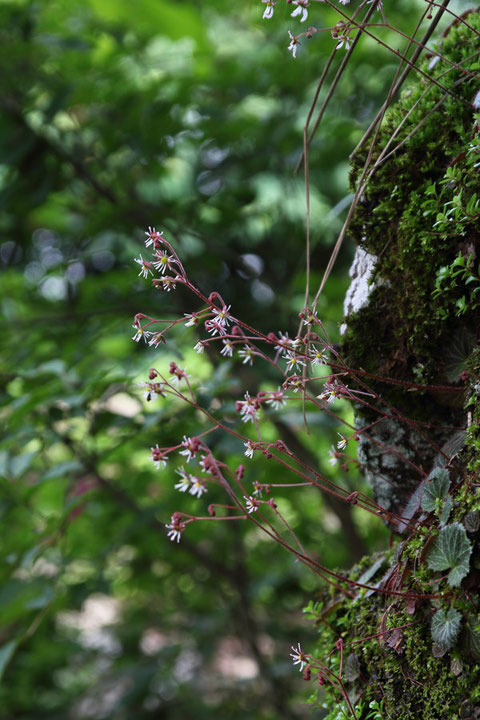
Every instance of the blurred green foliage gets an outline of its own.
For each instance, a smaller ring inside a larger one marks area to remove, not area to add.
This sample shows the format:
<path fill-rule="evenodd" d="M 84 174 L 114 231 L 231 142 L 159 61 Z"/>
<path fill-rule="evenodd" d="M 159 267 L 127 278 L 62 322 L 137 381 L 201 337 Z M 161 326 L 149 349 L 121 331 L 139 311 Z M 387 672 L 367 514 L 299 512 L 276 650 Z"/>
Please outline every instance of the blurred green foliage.
<path fill-rule="evenodd" d="M 171 446 L 202 428 L 198 416 L 173 402 L 144 403 L 138 384 L 149 368 L 182 358 L 200 380 L 204 405 L 221 396 L 227 404 L 243 388 L 275 387 L 279 380 L 263 367 L 219 366 L 214 357 L 200 361 L 193 353 L 194 333 L 184 328 L 174 342 L 157 351 L 132 343 L 131 319 L 137 311 L 165 318 L 194 309 L 185 293 L 157 294 L 138 275 L 133 259 L 142 250 L 144 229 L 155 224 L 176 247 L 195 283 L 205 291 L 218 290 L 239 316 L 264 331 L 293 330 L 303 303 L 305 211 L 303 178 L 292 173 L 302 148 L 303 126 L 319 75 L 333 44 L 328 32 L 304 44 L 294 62 L 288 53 L 289 6 L 277 6 L 274 21 L 261 21 L 261 2 L 113 0 L 3 0 L 0 4 L 0 192 L 2 355 L 0 360 L 2 436 L 0 447 L 1 580 L 0 597 L 0 715 L 7 720 L 86 718 L 249 718 L 303 718 L 303 684 L 289 663 L 288 646 L 309 637 L 300 610 L 319 585 L 317 579 L 243 523 L 194 524 L 180 546 L 167 541 L 163 525 L 180 506 L 171 471 L 157 474 L 148 456 L 151 445 Z M 348 204 L 347 159 L 380 101 L 395 68 L 390 55 L 367 39 L 360 44 L 311 147 L 312 288 L 319 283 Z M 278 500 L 293 529 L 330 566 L 346 566 L 364 549 L 383 541 L 384 531 L 367 516 L 355 513 L 348 538 L 335 509 L 313 489 L 280 494 Z M 310 417 L 311 436 L 302 436 L 302 416 L 291 411 L 281 418 L 323 472 L 357 489 L 359 478 L 341 477 L 328 464 L 328 451 L 338 429 L 327 416 Z M 332 337 L 337 339 L 351 248 L 346 248 L 321 300 L 320 313 Z M 388 8 L 390 21 L 409 31 L 418 3 L 407 0 Z M 232 463 L 242 450 L 241 444 L 218 436 L 214 449 Z M 255 463 L 251 478 L 273 482 L 278 469 L 264 460 Z M 182 511 L 197 511 L 200 501 L 180 496 Z M 320 24 L 334 24 L 335 14 L 322 6 Z M 267 419 L 264 432 L 275 435 L 274 423 Z"/>

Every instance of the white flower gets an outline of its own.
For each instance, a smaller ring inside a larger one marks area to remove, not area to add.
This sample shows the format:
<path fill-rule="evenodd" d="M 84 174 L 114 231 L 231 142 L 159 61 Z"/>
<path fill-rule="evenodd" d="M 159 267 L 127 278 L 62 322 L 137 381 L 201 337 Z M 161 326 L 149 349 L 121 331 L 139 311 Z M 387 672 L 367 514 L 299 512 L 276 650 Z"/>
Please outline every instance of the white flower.
<path fill-rule="evenodd" d="M 273 16 L 274 11 L 274 7 L 276 4 L 277 0 L 262 0 L 262 2 L 266 4 L 266 7 L 263 14 L 263 19 L 271 19 Z"/>
<path fill-rule="evenodd" d="M 205 493 L 207 492 L 207 489 L 205 481 L 198 477 L 192 476 L 191 481 L 191 486 L 188 493 L 199 498 Z"/>
<path fill-rule="evenodd" d="M 313 346 L 312 345 L 312 349 L 314 354 L 310 356 L 311 362 L 312 367 L 317 364 L 326 364 L 328 359 L 326 354 L 324 350 L 320 350 Z"/>
<path fill-rule="evenodd" d="M 151 454 L 150 458 L 153 462 L 155 469 L 159 470 L 165 468 L 168 457 L 164 456 L 161 450 L 157 444 L 156 446 L 151 448 Z"/>
<path fill-rule="evenodd" d="M 278 411 L 282 407 L 286 405 L 285 399 L 285 395 L 280 386 L 276 391 L 272 392 L 270 396 L 266 401 L 266 403 L 271 405 L 274 409 Z"/>
<path fill-rule="evenodd" d="M 149 402 L 152 401 L 156 400 L 158 397 L 158 395 L 155 390 L 154 391 L 151 387 L 147 387 L 144 392 L 144 399 Z"/>
<path fill-rule="evenodd" d="M 176 278 L 168 277 L 163 277 L 161 278 L 162 286 L 163 290 L 164 290 L 168 292 L 175 289 L 176 287 L 176 281 L 179 279 L 178 276 Z"/>
<path fill-rule="evenodd" d="M 185 456 L 188 462 L 194 458 L 199 449 L 199 442 L 197 438 L 187 438 L 185 435 L 181 444 L 185 448 L 179 454 Z"/>
<path fill-rule="evenodd" d="M 259 401 L 256 398 L 252 399 L 247 391 L 244 396 L 244 401 L 236 401 L 236 410 L 241 414 L 243 422 L 248 422 L 249 420 L 256 421 L 258 418 Z"/>
<path fill-rule="evenodd" d="M 293 660 L 294 665 L 300 664 L 299 671 L 302 672 L 304 667 L 308 662 L 308 659 L 304 651 L 302 651 L 300 643 L 298 643 L 298 647 L 291 646 L 291 650 L 293 651 L 290 655 Z"/>
<path fill-rule="evenodd" d="M 317 397 L 322 400 L 326 400 L 329 404 L 333 403 L 335 399 L 342 396 L 342 387 L 348 387 L 346 386 L 341 386 L 336 379 L 333 383 L 327 382 L 325 383 L 323 392 Z"/>
<path fill-rule="evenodd" d="M 288 32 L 290 39 L 290 44 L 289 42 L 288 50 L 292 52 L 293 59 L 294 58 L 296 58 L 297 46 L 300 43 L 297 37 L 295 37 L 289 30 Z"/>
<path fill-rule="evenodd" d="M 206 321 L 205 326 L 206 330 L 214 336 L 218 333 L 219 336 L 222 336 L 226 334 L 225 324 L 219 319 L 215 317 L 215 318 Z"/>
<path fill-rule="evenodd" d="M 195 344 L 194 349 L 198 354 L 200 354 L 204 353 L 205 347 L 204 343 L 201 341 L 199 341 Z"/>
<path fill-rule="evenodd" d="M 148 232 L 144 232 L 148 239 L 145 242 L 146 248 L 153 244 L 157 241 L 163 241 L 163 232 L 156 231 L 154 227 L 149 227 Z"/>
<path fill-rule="evenodd" d="M 247 441 L 244 445 L 246 448 L 244 455 L 249 458 L 253 458 L 254 448 L 251 442 Z"/>
<path fill-rule="evenodd" d="M 224 346 L 220 352 L 220 354 L 224 356 L 225 357 L 232 357 L 233 355 L 233 345 L 231 341 L 229 340 L 222 340 Z"/>
<path fill-rule="evenodd" d="M 182 465 L 181 467 L 176 470 L 176 473 L 180 475 L 180 481 L 174 485 L 174 488 L 179 490 L 181 492 L 185 492 L 189 490 L 191 483 L 190 476 L 184 469 Z"/>
<path fill-rule="evenodd" d="M 167 269 L 171 271 L 172 262 L 174 261 L 174 257 L 170 255 L 165 251 L 157 251 L 155 256 L 156 260 L 152 265 L 163 275 Z"/>
<path fill-rule="evenodd" d="M 143 329 L 140 325 L 135 325 L 135 324 L 131 326 L 136 330 L 136 332 L 134 336 L 132 336 L 132 340 L 139 342 L 142 336 L 146 343 L 147 342 L 147 338 L 152 334 L 150 332 Z"/>
<path fill-rule="evenodd" d="M 182 534 L 185 529 L 185 524 L 173 515 L 171 521 L 171 523 L 166 525 L 166 527 L 169 531 L 167 534 L 171 541 L 179 542 Z"/>
<path fill-rule="evenodd" d="M 243 358 L 242 364 L 247 364 L 253 365 L 253 361 L 254 353 L 252 348 L 248 346 L 245 346 L 245 348 L 241 350 L 239 350 L 239 356 Z"/>
<path fill-rule="evenodd" d="M 342 450 L 346 448 L 348 440 L 340 433 L 336 433 L 339 435 L 340 439 L 337 443 L 337 448 L 340 450 Z"/>
<path fill-rule="evenodd" d="M 134 261 L 140 265 L 141 269 L 138 275 L 138 276 L 142 276 L 146 279 L 148 278 L 148 274 L 154 275 L 151 269 L 151 263 L 146 261 L 143 259 L 141 254 L 140 253 L 139 258 L 134 258 Z"/>
<path fill-rule="evenodd" d="M 335 49 L 341 49 L 344 45 L 346 50 L 349 50 L 351 46 L 351 41 L 349 37 L 345 35 L 341 36 L 340 36 L 339 42 L 337 44 Z"/>
<path fill-rule="evenodd" d="M 198 317 L 194 314 L 190 314 L 184 313 L 185 318 L 187 318 L 187 322 L 185 322 L 185 326 L 188 327 L 196 326 L 199 322 Z"/>
<path fill-rule="evenodd" d="M 252 496 L 243 496 L 245 500 L 247 512 L 250 514 L 257 511 L 259 506 L 259 503 L 257 499 Z"/>
<path fill-rule="evenodd" d="M 350 0 L 339 0 L 340 4 L 345 5 L 349 4 Z"/>
<path fill-rule="evenodd" d="M 283 359 L 287 360 L 287 371 L 295 370 L 298 366 L 305 366 L 305 362 L 302 358 L 297 356 L 297 354 L 293 351 L 288 351 L 283 357 Z"/>
<path fill-rule="evenodd" d="M 153 333 L 151 338 L 149 342 L 148 343 L 149 346 L 153 346 L 157 347 L 161 341 L 161 333 Z"/>
<path fill-rule="evenodd" d="M 336 466 L 338 463 L 338 458 L 334 446 L 332 446 L 329 450 L 329 462 L 332 466 Z"/>
<path fill-rule="evenodd" d="M 232 306 L 222 306 L 224 307 L 220 310 L 216 308 L 213 309 L 213 313 L 216 317 L 215 318 L 223 327 L 228 327 L 230 320 L 229 311 Z"/>
<path fill-rule="evenodd" d="M 293 4 L 297 6 L 295 10 L 291 14 L 292 18 L 302 14 L 301 20 L 299 21 L 304 22 L 308 16 L 308 12 L 307 8 L 309 4 L 308 0 L 293 0 Z"/>

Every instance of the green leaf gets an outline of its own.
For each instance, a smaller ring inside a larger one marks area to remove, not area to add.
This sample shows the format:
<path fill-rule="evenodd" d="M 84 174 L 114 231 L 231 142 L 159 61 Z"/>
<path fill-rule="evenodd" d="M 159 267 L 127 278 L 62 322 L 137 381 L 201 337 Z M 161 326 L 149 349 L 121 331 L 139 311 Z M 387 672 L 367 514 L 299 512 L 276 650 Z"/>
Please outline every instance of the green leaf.
<path fill-rule="evenodd" d="M 466 622 L 466 641 L 467 647 L 469 651 L 476 659 L 480 659 L 480 621 L 470 618 Z"/>
<path fill-rule="evenodd" d="M 436 510 L 439 504 L 439 502 L 445 498 L 448 492 L 450 484 L 449 474 L 448 471 L 443 468 L 435 468 L 429 476 L 429 481 L 425 484 L 424 493 L 421 502 L 422 509 L 426 512 L 432 512 Z"/>
<path fill-rule="evenodd" d="M 441 527 L 445 526 L 448 521 L 453 505 L 453 500 L 451 496 L 448 496 L 445 501 L 443 508 L 441 512 L 439 522 Z"/>
<path fill-rule="evenodd" d="M 427 562 L 430 569 L 438 571 L 449 569 L 451 570 L 448 576 L 448 582 L 453 587 L 459 586 L 461 581 L 467 574 L 469 570 L 469 560 L 472 549 L 471 544 L 467 537 L 465 529 L 461 524 L 457 522 L 443 528 L 435 541 L 427 558 Z"/>
<path fill-rule="evenodd" d="M 447 611 L 441 609 L 436 612 L 432 618 L 431 631 L 432 638 L 442 649 L 447 650 L 453 647 L 457 639 L 460 630 L 461 620 L 461 614 L 453 608 Z"/>

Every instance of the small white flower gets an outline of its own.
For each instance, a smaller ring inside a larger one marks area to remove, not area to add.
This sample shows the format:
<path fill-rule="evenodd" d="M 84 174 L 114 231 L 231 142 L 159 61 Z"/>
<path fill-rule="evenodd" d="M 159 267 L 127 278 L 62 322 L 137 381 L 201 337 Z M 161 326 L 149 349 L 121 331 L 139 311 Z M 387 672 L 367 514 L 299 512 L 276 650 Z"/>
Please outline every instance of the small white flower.
<path fill-rule="evenodd" d="M 156 231 L 154 227 L 149 227 L 148 232 L 144 232 L 148 239 L 145 242 L 146 248 L 153 244 L 157 241 L 163 241 L 163 232 Z"/>
<path fill-rule="evenodd" d="M 180 481 L 174 485 L 174 488 L 177 489 L 181 492 L 185 492 L 189 490 L 191 483 L 190 476 L 184 469 L 182 465 L 181 467 L 176 470 L 176 472 L 180 477 Z"/>
<path fill-rule="evenodd" d="M 185 322 L 185 326 L 188 327 L 196 326 L 199 322 L 198 317 L 194 314 L 190 314 L 184 313 L 185 318 L 187 318 L 187 322 Z"/>
<path fill-rule="evenodd" d="M 167 269 L 171 271 L 172 263 L 174 261 L 174 257 L 170 255 L 165 251 L 157 251 L 155 256 L 156 260 L 152 265 L 163 275 Z"/>
<path fill-rule="evenodd" d="M 249 346 L 245 346 L 245 348 L 241 350 L 239 350 L 239 356 L 243 358 L 242 363 L 243 364 L 247 364 L 253 365 L 253 361 L 254 353 L 253 349 Z"/>
<path fill-rule="evenodd" d="M 277 0 L 262 0 L 262 2 L 266 4 L 266 7 L 263 14 L 263 19 L 271 19 L 273 16 L 274 11 L 274 7 L 276 4 Z"/>
<path fill-rule="evenodd" d="M 144 392 L 144 399 L 148 402 L 156 400 L 158 396 L 157 392 L 150 387 L 147 387 Z"/>
<path fill-rule="evenodd" d="M 344 35 L 340 37 L 339 41 L 336 46 L 336 50 L 340 49 L 344 46 L 345 46 L 345 50 L 349 50 L 351 46 L 351 41 L 349 37 L 345 35 Z"/>
<path fill-rule="evenodd" d="M 215 319 L 221 324 L 225 327 L 228 327 L 230 320 L 229 311 L 232 306 L 222 306 L 224 307 L 220 310 L 216 308 L 213 309 L 213 314 L 215 315 Z"/>
<path fill-rule="evenodd" d="M 285 395 L 280 386 L 276 391 L 272 392 L 270 396 L 266 401 L 267 404 L 271 405 L 274 409 L 278 411 L 282 407 L 286 405 L 285 399 Z"/>
<path fill-rule="evenodd" d="M 201 341 L 199 341 L 195 344 L 194 349 L 198 354 L 203 354 L 205 349 L 205 346 L 203 342 Z"/>
<path fill-rule="evenodd" d="M 338 463 L 338 459 L 336 451 L 334 447 L 332 446 L 329 450 L 329 461 L 328 461 L 332 466 L 336 466 Z"/>
<path fill-rule="evenodd" d="M 176 287 L 176 282 L 178 279 L 178 275 L 176 278 L 168 277 L 162 277 L 161 279 L 162 285 L 162 289 L 168 292 L 175 289 Z"/>
<path fill-rule="evenodd" d="M 162 337 L 160 333 L 153 333 L 151 338 L 149 342 L 148 343 L 149 346 L 153 346 L 157 347 L 161 341 L 161 337 Z"/>
<path fill-rule="evenodd" d="M 253 458 L 254 451 L 254 447 L 250 441 L 247 441 L 244 445 L 246 448 L 244 455 L 249 458 Z"/>
<path fill-rule="evenodd" d="M 166 527 L 169 531 L 166 536 L 172 541 L 179 542 L 182 534 L 185 529 L 185 524 L 178 519 L 174 516 L 172 516 L 171 523 L 166 525 Z"/>
<path fill-rule="evenodd" d="M 298 647 L 291 646 L 291 650 L 293 651 L 290 655 L 293 660 L 294 665 L 300 664 L 299 671 L 302 673 L 303 669 L 308 662 L 308 659 L 304 651 L 302 651 L 300 643 L 298 643 Z"/>
<path fill-rule="evenodd" d="M 198 477 L 192 476 L 191 481 L 191 486 L 188 493 L 199 498 L 205 493 L 207 492 L 207 489 L 205 481 Z"/>
<path fill-rule="evenodd" d="M 250 514 L 257 511 L 258 510 L 259 504 L 258 500 L 252 496 L 244 496 L 247 512 Z"/>
<path fill-rule="evenodd" d="M 226 334 L 225 324 L 220 319 L 216 318 L 216 317 L 206 321 L 205 328 L 207 332 L 211 333 L 212 337 L 218 333 L 219 336 L 222 336 Z"/>
<path fill-rule="evenodd" d="M 337 449 L 342 450 L 346 448 L 348 440 L 340 433 L 336 433 L 339 435 L 340 439 L 337 443 Z"/>
<path fill-rule="evenodd" d="M 199 449 L 199 442 L 197 438 L 187 438 L 185 435 L 181 444 L 185 448 L 179 454 L 185 456 L 188 462 L 194 458 Z"/>
<path fill-rule="evenodd" d="M 146 343 L 148 338 L 151 334 L 151 332 L 143 329 L 140 325 L 132 325 L 132 326 L 136 331 L 135 335 L 131 337 L 135 342 L 139 342 L 142 337 Z"/>
<path fill-rule="evenodd" d="M 151 263 L 146 261 L 143 259 L 141 254 L 140 253 L 139 258 L 134 258 L 134 261 L 140 265 L 141 269 L 138 275 L 138 276 L 142 276 L 146 279 L 148 278 L 148 274 L 154 275 L 151 269 Z"/>
<path fill-rule="evenodd" d="M 283 357 L 283 359 L 287 360 L 287 371 L 291 371 L 296 369 L 300 366 L 305 366 L 305 361 L 300 357 L 293 351 L 288 351 Z"/>
<path fill-rule="evenodd" d="M 288 48 L 288 50 L 292 52 L 293 59 L 294 58 L 296 58 L 297 47 L 300 43 L 297 37 L 293 35 L 289 30 L 288 33 L 290 38 L 290 42 Z"/>
<path fill-rule="evenodd" d="M 303 22 L 307 19 L 308 15 L 308 9 L 309 4 L 308 0 L 293 0 L 293 4 L 297 6 L 291 14 L 292 17 L 295 17 L 301 14 L 302 16 L 300 21 Z"/>
<path fill-rule="evenodd" d="M 340 4 L 345 5 L 349 4 L 350 0 L 339 0 Z"/>
<path fill-rule="evenodd" d="M 151 454 L 150 458 L 153 462 L 155 469 L 159 470 L 165 468 L 168 458 L 164 455 L 163 455 L 161 450 L 157 444 L 156 446 L 151 448 Z"/>
<path fill-rule="evenodd" d="M 233 355 L 234 346 L 230 340 L 222 340 L 224 346 L 220 352 L 220 354 L 224 356 L 225 357 L 232 357 Z"/>
<path fill-rule="evenodd" d="M 320 350 L 313 346 L 312 347 L 313 353 L 310 357 L 312 366 L 319 364 L 326 364 L 328 359 L 326 354 L 324 350 Z"/>

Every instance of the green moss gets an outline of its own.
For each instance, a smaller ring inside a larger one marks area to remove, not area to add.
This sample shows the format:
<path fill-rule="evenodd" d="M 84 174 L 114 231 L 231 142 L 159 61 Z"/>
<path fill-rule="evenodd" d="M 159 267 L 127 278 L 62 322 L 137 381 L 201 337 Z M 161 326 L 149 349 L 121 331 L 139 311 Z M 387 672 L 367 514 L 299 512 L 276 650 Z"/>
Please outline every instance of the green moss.
<path fill-rule="evenodd" d="M 479 249 L 480 222 L 475 213 L 465 211 L 478 189 L 478 168 L 474 166 L 480 157 L 480 146 L 472 139 L 475 120 L 471 102 L 478 89 L 478 80 L 463 75 L 441 60 L 431 69 L 427 61 L 421 67 L 460 99 L 454 100 L 434 85 L 429 86 L 422 77 L 408 87 L 387 115 L 373 151 L 371 168 L 406 115 L 410 113 L 390 147 L 400 146 L 398 151 L 378 167 L 366 186 L 350 227 L 351 236 L 366 250 L 377 257 L 373 280 L 376 286 L 367 306 L 349 318 L 343 352 L 349 365 L 401 378 L 440 384 L 446 382 L 445 353 L 458 326 L 458 304 L 464 296 L 467 307 L 461 323 L 468 327 L 478 325 L 480 311 L 476 302 L 468 305 L 468 291 L 462 283 L 450 283 L 435 295 L 439 271 L 453 262 L 460 252 L 469 253 Z M 478 36 L 463 24 L 452 28 L 443 42 L 441 52 L 450 60 L 475 73 L 479 66 L 476 58 L 467 60 L 478 48 Z M 355 158 L 351 174 L 352 186 L 358 182 L 370 148 L 366 147 Z M 471 13 L 468 21 L 475 30 L 480 30 L 480 13 Z"/>

